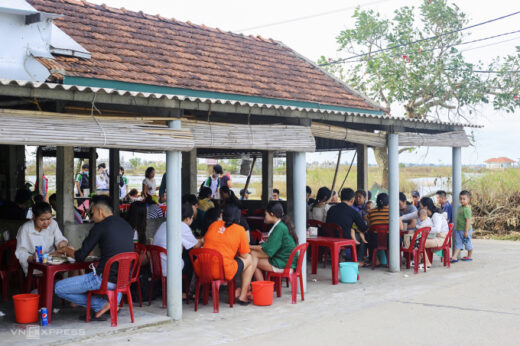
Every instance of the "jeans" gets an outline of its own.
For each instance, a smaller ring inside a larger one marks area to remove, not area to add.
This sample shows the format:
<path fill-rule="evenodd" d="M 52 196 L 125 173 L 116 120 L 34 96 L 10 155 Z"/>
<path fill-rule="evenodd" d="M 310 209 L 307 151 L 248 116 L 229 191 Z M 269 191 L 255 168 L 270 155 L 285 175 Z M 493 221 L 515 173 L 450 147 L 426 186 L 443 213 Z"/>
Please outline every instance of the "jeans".
<path fill-rule="evenodd" d="M 81 306 L 86 307 L 87 305 L 87 296 L 86 292 L 99 289 L 102 281 L 101 275 L 96 275 L 93 273 L 87 273 L 89 274 L 71 277 L 57 282 L 55 286 L 55 293 L 61 298 Z M 98 295 L 92 295 L 91 300 L 91 309 L 98 313 L 106 304 L 107 300 Z M 106 287 L 110 290 L 115 289 L 116 284 L 108 282 Z M 119 304 L 122 294 L 119 292 L 117 299 Z"/>

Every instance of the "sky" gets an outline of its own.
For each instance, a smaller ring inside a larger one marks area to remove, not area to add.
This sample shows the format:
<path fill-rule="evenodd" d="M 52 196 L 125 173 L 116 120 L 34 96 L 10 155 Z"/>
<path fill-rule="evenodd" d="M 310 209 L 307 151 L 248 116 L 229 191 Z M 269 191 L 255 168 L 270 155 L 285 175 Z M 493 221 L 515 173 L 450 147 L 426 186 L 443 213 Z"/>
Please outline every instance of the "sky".
<path fill-rule="evenodd" d="M 144 2 L 140 0 L 88 0 L 92 2 L 148 13 L 218 28 L 227 31 L 256 35 L 281 41 L 299 53 L 315 62 L 322 55 L 333 59 L 347 56 L 338 52 L 336 38 L 340 31 L 352 26 L 354 7 L 358 5 L 365 9 L 374 9 L 389 19 L 396 8 L 407 5 L 420 6 L 421 0 L 363 0 L 351 1 L 329 0 L 319 1 L 295 0 L 247 0 L 204 1 L 152 0 Z M 477 113 L 471 120 L 485 127 L 474 131 L 475 145 L 464 149 L 462 153 L 463 164 L 481 164 L 490 157 L 507 156 L 515 160 L 520 158 L 517 148 L 517 132 L 519 128 L 519 112 L 512 114 L 496 111 L 488 106 L 478 107 Z M 453 2 L 467 15 L 470 24 L 481 22 L 520 10 L 520 3 L 516 0 L 497 0 L 493 1 L 473 0 L 458 0 Z M 464 46 L 464 54 L 470 62 L 482 61 L 488 64 L 494 57 L 514 54 L 516 45 L 520 45 L 520 33 L 510 36 Z M 405 153 L 400 156 L 400 163 L 451 164 L 451 148 L 419 148 L 412 153 Z M 473 40 L 520 29 L 520 14 L 509 18 L 468 30 L 469 36 L 466 40 Z M 307 156 L 308 161 L 336 160 L 337 153 L 314 153 Z M 401 108 L 393 108 L 392 115 L 401 115 Z M 375 159 L 370 151 L 369 163 L 375 163 Z M 350 161 L 351 154 L 345 154 L 344 162 Z"/>

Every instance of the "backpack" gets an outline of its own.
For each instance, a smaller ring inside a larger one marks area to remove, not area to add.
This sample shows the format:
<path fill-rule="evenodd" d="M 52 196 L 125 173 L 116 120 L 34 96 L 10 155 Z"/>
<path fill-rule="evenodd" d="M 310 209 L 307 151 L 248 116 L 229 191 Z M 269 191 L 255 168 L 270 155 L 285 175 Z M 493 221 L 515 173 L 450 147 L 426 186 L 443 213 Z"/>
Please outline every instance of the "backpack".
<path fill-rule="evenodd" d="M 89 179 L 89 175 L 85 173 L 81 173 L 81 180 L 80 187 L 83 192 L 84 189 L 88 189 L 90 188 Z"/>

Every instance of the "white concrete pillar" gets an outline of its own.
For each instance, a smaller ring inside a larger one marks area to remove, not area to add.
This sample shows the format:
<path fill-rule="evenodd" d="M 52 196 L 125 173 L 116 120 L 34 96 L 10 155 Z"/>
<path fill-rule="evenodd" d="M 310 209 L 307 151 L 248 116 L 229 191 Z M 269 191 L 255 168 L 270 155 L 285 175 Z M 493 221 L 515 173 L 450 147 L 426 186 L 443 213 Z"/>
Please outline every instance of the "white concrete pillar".
<path fill-rule="evenodd" d="M 167 249 L 168 253 L 167 260 L 167 315 L 175 320 L 180 320 L 182 317 L 182 267 L 181 263 L 182 257 L 181 234 L 181 176 L 182 156 L 180 151 L 167 151 L 166 156 L 167 184 L 167 210 L 166 215 L 167 221 Z M 181 128 L 181 120 L 168 121 L 169 128 Z"/>
<path fill-rule="evenodd" d="M 400 271 L 400 236 L 399 213 L 399 160 L 398 133 L 388 133 L 388 167 L 389 195 L 389 268 L 391 272 L 396 272 Z"/>
<path fill-rule="evenodd" d="M 73 147 L 62 147 L 58 146 L 56 149 L 56 195 L 57 209 L 56 214 L 59 227 L 64 233 L 66 224 L 74 224 L 74 214 L 73 210 L 74 206 L 74 152 Z"/>
<path fill-rule="evenodd" d="M 461 147 L 453 147 L 452 150 L 452 214 L 453 222 L 455 222 L 459 207 L 460 207 L 459 199 L 459 195 L 462 189 L 462 176 L 461 172 L 462 168 L 461 161 Z M 453 247 L 456 242 L 452 241 Z M 454 231 L 451 237 L 454 237 Z"/>
<path fill-rule="evenodd" d="M 300 244 L 306 243 L 306 154 L 303 152 L 295 152 L 287 156 L 292 158 L 292 165 L 293 169 L 292 180 L 288 185 L 292 185 L 292 195 L 288 195 L 288 201 L 292 200 L 293 212 L 293 218 L 298 238 Z M 304 258 L 302 266 L 302 275 L 304 288 L 304 292 L 307 292 L 306 267 L 307 260 Z"/>

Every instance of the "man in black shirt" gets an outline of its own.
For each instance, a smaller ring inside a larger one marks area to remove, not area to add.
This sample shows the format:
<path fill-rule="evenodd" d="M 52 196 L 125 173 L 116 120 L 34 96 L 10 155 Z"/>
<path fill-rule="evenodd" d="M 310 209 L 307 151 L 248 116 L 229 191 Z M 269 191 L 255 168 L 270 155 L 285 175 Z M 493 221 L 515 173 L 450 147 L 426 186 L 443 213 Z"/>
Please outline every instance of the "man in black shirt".
<path fill-rule="evenodd" d="M 19 189 L 16 193 L 14 202 L 8 202 L 0 207 L 0 219 L 17 220 L 27 220 L 27 213 L 31 200 L 32 195 L 30 191 L 26 189 Z"/>
<path fill-rule="evenodd" d="M 349 188 L 346 188 L 341 191 L 341 203 L 338 204 L 330 208 L 327 214 L 326 223 L 333 223 L 341 226 L 343 233 L 343 238 L 352 239 L 351 232 L 352 225 L 355 224 L 360 232 L 366 232 L 368 228 L 361 216 L 352 206 L 355 198 L 355 191 Z M 366 253 L 366 246 L 367 244 L 362 241 L 358 232 L 356 232 L 356 239 L 359 243 L 356 250 L 358 258 L 358 262 L 362 262 L 363 258 Z"/>
<path fill-rule="evenodd" d="M 102 276 L 106 262 L 112 257 L 121 253 L 134 251 L 133 242 L 133 236 L 134 232 L 131 227 L 125 220 L 113 215 L 113 213 L 108 196 L 96 196 L 92 199 L 91 206 L 91 219 L 96 223 L 83 242 L 81 248 L 75 251 L 72 247 L 65 248 L 66 256 L 75 258 L 75 260 L 80 262 L 84 260 L 97 244 L 99 245 L 101 253 L 101 258 L 98 265 L 92 273 L 73 277 L 62 280 L 56 283 L 55 288 L 55 292 L 58 296 L 75 304 L 86 307 L 87 300 L 87 296 L 86 292 L 99 289 L 102 281 Z M 110 309 L 109 303 L 103 298 L 99 296 L 92 296 L 91 301 L 91 307 L 95 312 L 95 318 L 92 320 L 107 320 L 102 315 Z M 116 285 L 118 272 L 117 263 L 110 268 L 107 289 L 114 289 Z M 118 296 L 118 304 L 121 297 L 120 293 Z"/>

